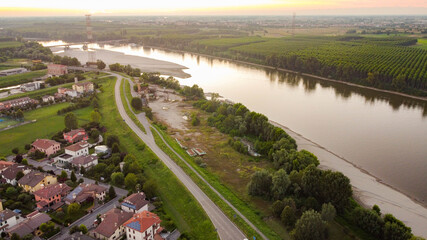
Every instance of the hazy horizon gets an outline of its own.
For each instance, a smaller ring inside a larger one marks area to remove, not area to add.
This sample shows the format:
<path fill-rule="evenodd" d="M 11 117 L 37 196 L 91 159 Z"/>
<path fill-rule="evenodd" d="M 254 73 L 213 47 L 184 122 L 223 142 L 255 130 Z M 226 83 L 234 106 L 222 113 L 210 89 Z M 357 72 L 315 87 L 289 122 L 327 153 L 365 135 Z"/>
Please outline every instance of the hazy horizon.
<path fill-rule="evenodd" d="M 233 1 L 223 0 L 207 1 L 187 0 L 183 1 L 161 0 L 153 2 L 137 2 L 130 0 L 123 0 L 118 3 L 115 1 L 104 1 L 100 5 L 98 1 L 90 0 L 74 0 L 71 5 L 68 1 L 60 0 L 54 2 L 45 0 L 36 1 L 28 0 L 5 1 L 0 0 L 0 15 L 3 17 L 26 17 L 49 16 L 79 16 L 90 13 L 95 16 L 136 16 L 175 15 L 179 16 L 188 15 L 288 15 L 295 12 L 299 15 L 313 15 L 317 16 L 332 15 L 340 16 L 347 15 L 351 16 L 376 15 L 427 15 L 427 2 L 420 0 L 408 0 L 403 2 L 395 0 L 319 0 L 251 0 Z"/>

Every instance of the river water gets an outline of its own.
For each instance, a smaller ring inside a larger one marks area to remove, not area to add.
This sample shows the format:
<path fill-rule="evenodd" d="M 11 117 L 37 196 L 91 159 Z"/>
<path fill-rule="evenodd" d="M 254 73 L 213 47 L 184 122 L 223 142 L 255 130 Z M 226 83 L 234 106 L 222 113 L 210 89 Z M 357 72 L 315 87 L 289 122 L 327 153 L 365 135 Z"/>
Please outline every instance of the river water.
<path fill-rule="evenodd" d="M 385 183 L 394 187 L 425 204 L 427 199 L 427 102 L 387 93 L 340 84 L 254 66 L 186 53 L 180 53 L 157 49 L 140 47 L 104 45 L 103 49 L 134 55 L 172 62 L 188 67 L 184 71 L 192 76 L 188 78 L 178 78 L 181 84 L 188 85 L 197 84 L 207 92 L 217 92 L 222 96 L 235 102 L 241 102 L 251 110 L 262 113 L 272 120 L 287 127 L 326 148 L 380 179 Z M 97 44 L 93 48 L 100 48 Z"/>

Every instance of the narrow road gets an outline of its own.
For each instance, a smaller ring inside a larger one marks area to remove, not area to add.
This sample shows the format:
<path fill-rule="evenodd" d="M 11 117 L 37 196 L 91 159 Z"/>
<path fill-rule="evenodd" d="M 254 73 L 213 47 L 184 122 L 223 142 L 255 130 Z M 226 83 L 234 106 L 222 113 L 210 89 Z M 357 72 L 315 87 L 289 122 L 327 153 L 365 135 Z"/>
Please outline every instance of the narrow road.
<path fill-rule="evenodd" d="M 244 234 L 240 230 L 219 208 L 192 180 L 171 158 L 158 147 L 152 138 L 142 132 L 139 128 L 130 118 L 125 111 L 120 95 L 120 84 L 123 77 L 117 74 L 111 73 L 113 75 L 117 77 L 115 88 L 115 99 L 117 107 L 121 116 L 127 124 L 137 135 L 163 162 L 176 176 L 187 188 L 193 195 L 203 208 L 211 220 L 217 231 L 220 239 L 227 240 L 242 240 L 246 238 Z M 146 131 L 150 131 L 149 127 Z"/>

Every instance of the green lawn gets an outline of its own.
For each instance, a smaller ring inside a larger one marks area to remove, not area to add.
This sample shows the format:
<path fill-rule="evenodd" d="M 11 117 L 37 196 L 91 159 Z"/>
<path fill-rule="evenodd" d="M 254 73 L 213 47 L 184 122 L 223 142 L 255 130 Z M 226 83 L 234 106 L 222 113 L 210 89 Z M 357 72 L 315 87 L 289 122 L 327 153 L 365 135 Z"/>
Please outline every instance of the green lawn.
<path fill-rule="evenodd" d="M 171 171 L 162 163 L 128 127 L 121 118 L 116 107 L 114 96 L 114 88 L 115 82 L 110 79 L 102 79 L 102 86 L 103 91 L 99 96 L 101 106 L 102 124 L 106 126 L 108 133 L 117 135 L 120 140 L 121 146 L 125 148 L 128 153 L 133 154 L 144 168 L 144 173 L 148 178 L 152 179 L 157 183 L 159 196 L 163 202 L 163 206 L 166 212 L 172 219 L 180 231 L 188 233 L 192 239 L 218 239 L 213 225 L 206 214 L 198 203 Z"/>
<path fill-rule="evenodd" d="M 25 144 L 31 144 L 36 138 L 46 138 L 50 139 L 53 135 L 64 128 L 64 115 L 57 115 L 58 110 L 70 105 L 70 103 L 61 103 L 59 104 L 53 105 L 29 111 L 24 113 L 25 120 L 38 120 L 34 123 L 31 123 L 21 126 L 0 132 L 0 155 L 5 156 L 12 154 L 10 150 L 17 146 L 21 152 L 23 152 Z M 86 107 L 88 108 L 79 109 L 72 112 L 77 116 L 80 125 L 84 124 L 89 122 L 92 109 L 92 107 Z"/>
<path fill-rule="evenodd" d="M 129 94 L 124 94 L 123 91 L 123 84 L 126 83 L 129 85 L 129 82 L 127 81 L 122 80 L 121 84 L 120 85 L 121 97 L 122 103 L 123 101 L 125 111 L 135 124 L 145 133 L 146 133 L 146 131 L 144 127 L 141 123 L 132 112 L 130 109 L 130 103 L 129 105 L 126 100 L 127 95 Z M 129 100 L 129 103 L 132 101 L 130 100 Z M 135 112 L 134 108 L 133 111 Z M 126 95 L 126 97 L 124 96 Z M 130 92 L 129 93 L 130 95 Z"/>
<path fill-rule="evenodd" d="M 48 70 L 37 70 L 39 71 L 34 71 L 18 74 L 8 76 L 0 77 L 0 88 L 2 88 L 21 84 L 26 83 L 32 81 L 32 79 L 40 77 L 46 75 L 47 71 Z"/>

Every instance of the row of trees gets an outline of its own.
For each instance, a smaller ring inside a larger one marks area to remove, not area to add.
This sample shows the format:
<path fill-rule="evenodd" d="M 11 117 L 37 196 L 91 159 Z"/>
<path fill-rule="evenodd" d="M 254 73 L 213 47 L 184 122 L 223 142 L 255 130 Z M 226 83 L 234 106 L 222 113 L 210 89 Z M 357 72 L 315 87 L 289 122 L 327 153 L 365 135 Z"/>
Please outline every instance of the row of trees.
<path fill-rule="evenodd" d="M 179 90 L 181 89 L 179 82 L 179 81 L 172 77 L 164 78 L 165 77 L 160 77 L 160 73 L 145 73 L 145 72 L 141 75 L 141 79 L 145 82 L 154 84 L 162 86 L 170 89 Z"/>
<path fill-rule="evenodd" d="M 139 77 L 141 76 L 141 72 L 139 68 L 133 68 L 129 65 L 122 65 L 118 63 L 113 64 L 109 65 L 109 69 L 112 71 L 121 72 L 125 73 L 130 76 L 135 77 Z"/>
<path fill-rule="evenodd" d="M 75 76 L 79 82 L 85 79 L 85 77 L 81 74 L 66 74 L 64 75 L 58 76 L 54 76 L 48 77 L 45 81 L 45 83 L 51 85 L 49 86 L 54 86 L 66 83 L 70 83 L 74 82 Z"/>

